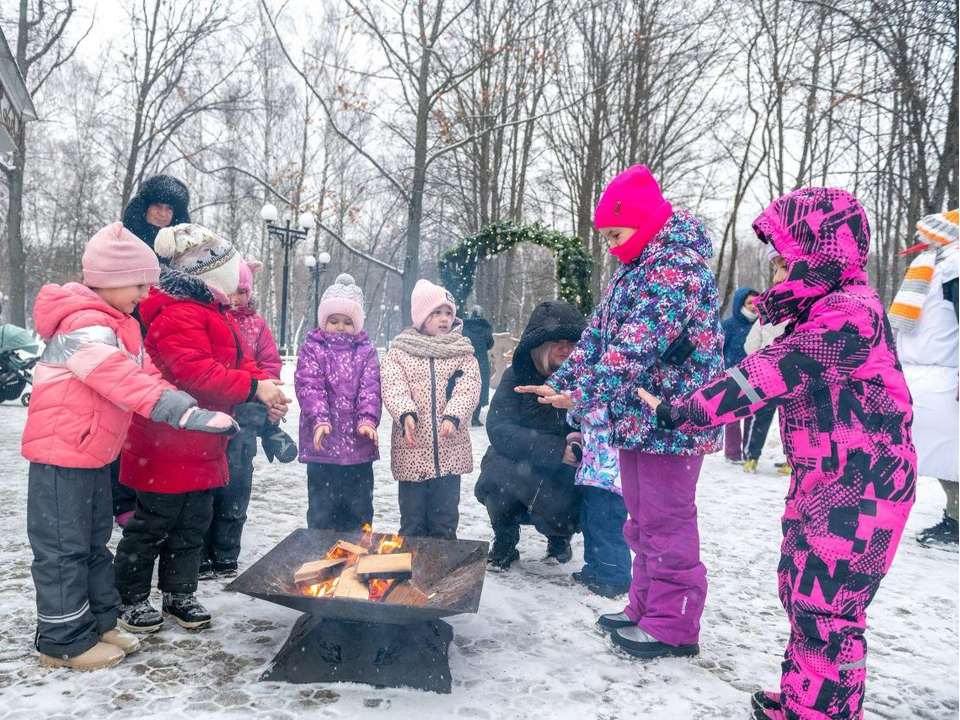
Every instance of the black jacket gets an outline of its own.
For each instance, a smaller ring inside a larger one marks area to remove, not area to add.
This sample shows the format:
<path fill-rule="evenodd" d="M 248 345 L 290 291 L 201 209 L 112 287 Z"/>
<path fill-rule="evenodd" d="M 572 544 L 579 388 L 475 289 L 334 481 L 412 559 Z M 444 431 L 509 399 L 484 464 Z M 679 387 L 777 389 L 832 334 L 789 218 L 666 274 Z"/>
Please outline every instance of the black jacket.
<path fill-rule="evenodd" d="M 477 413 L 479 413 L 479 408 L 486 406 L 489 402 L 490 362 L 489 351 L 494 346 L 494 340 L 492 332 L 492 327 L 487 319 L 482 317 L 475 317 L 463 319 L 463 333 L 470 341 L 474 348 L 474 353 L 479 365 L 481 380 L 481 390 Z"/>
<path fill-rule="evenodd" d="M 173 210 L 173 218 L 170 226 L 191 222 L 188 209 L 190 198 L 188 189 L 182 181 L 167 175 L 157 175 L 144 180 L 137 193 L 128 203 L 123 212 L 122 221 L 124 226 L 153 249 L 158 228 L 146 222 L 146 211 L 151 204 L 168 204 Z"/>

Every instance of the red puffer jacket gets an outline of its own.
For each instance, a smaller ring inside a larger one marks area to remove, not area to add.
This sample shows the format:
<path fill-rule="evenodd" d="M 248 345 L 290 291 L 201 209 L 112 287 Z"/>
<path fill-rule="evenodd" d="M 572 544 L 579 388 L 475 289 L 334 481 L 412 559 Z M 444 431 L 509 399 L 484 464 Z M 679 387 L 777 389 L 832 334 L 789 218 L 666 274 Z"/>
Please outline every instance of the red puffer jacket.
<path fill-rule="evenodd" d="M 253 399 L 258 381 L 268 377 L 252 360 L 242 354 L 239 330 L 225 309 L 217 303 L 203 281 L 184 273 L 165 269 L 158 286 L 140 306 L 141 319 L 147 327 L 146 348 L 164 378 L 195 398 L 201 407 L 232 414 L 233 406 Z M 137 416 L 131 426 L 121 456 L 120 482 L 136 490 L 163 493 L 179 493 L 221 486 L 229 482 L 225 451 L 228 439 L 222 435 L 179 430 Z"/>

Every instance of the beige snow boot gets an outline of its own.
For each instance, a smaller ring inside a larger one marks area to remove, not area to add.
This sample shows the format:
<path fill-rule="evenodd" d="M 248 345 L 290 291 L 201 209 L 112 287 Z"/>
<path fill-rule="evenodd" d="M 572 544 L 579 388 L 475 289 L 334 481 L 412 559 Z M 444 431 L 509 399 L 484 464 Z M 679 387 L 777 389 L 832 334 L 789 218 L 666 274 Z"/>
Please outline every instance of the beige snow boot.
<path fill-rule="evenodd" d="M 100 636 L 101 642 L 109 644 L 119 648 L 127 655 L 139 649 L 140 641 L 134 634 L 115 627 Z"/>
<path fill-rule="evenodd" d="M 125 657 L 124 652 L 118 647 L 104 642 L 100 642 L 80 655 L 69 658 L 60 658 L 41 654 L 39 662 L 41 667 L 50 667 L 54 668 L 65 667 L 82 671 L 96 670 L 111 667 L 120 663 Z"/>

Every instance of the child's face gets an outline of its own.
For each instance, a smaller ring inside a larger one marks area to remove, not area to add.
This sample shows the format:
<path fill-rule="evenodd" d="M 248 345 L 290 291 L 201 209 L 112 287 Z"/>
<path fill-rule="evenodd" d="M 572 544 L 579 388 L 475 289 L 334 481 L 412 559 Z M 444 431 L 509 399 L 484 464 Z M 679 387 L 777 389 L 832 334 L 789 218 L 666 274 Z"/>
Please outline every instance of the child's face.
<path fill-rule="evenodd" d="M 169 226 L 173 219 L 173 209 L 170 205 L 162 203 L 157 203 L 149 206 L 147 210 L 145 218 L 148 223 L 156 227 L 161 228 Z"/>
<path fill-rule="evenodd" d="M 142 300 L 146 299 L 149 293 L 150 285 L 138 285 L 136 286 L 128 286 L 117 288 L 92 288 L 105 302 L 115 309 L 128 315 L 133 313 L 137 306 Z"/>
<path fill-rule="evenodd" d="M 751 294 L 746 297 L 743 304 L 743 308 L 752 313 L 756 313 L 755 298 L 758 296 Z"/>
<path fill-rule="evenodd" d="M 782 257 L 776 256 L 773 262 L 775 270 L 772 282 L 774 286 L 778 285 L 785 281 L 788 275 L 788 269 L 785 262 Z"/>
<path fill-rule="evenodd" d="M 333 334 L 356 334 L 356 329 L 352 319 L 348 316 L 343 314 L 335 313 L 328 316 L 324 329 L 325 332 Z"/>
<path fill-rule="evenodd" d="M 636 231 L 636 228 L 616 227 L 599 228 L 599 231 L 607 241 L 611 249 L 618 247 L 628 241 Z"/>
<path fill-rule="evenodd" d="M 447 306 L 442 306 L 432 312 L 425 321 L 421 330 L 422 333 L 429 336 L 438 336 L 448 334 L 453 326 L 454 312 Z"/>
<path fill-rule="evenodd" d="M 238 288 L 235 292 L 230 295 L 231 306 L 238 308 L 244 307 L 249 303 L 251 292 L 250 290 Z"/>

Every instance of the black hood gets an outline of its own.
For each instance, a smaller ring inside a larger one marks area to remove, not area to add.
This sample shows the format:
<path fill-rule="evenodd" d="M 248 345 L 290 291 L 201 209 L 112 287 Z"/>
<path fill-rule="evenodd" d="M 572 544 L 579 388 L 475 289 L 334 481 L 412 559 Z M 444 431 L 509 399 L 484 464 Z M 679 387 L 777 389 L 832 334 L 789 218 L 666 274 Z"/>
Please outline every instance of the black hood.
<path fill-rule="evenodd" d="M 587 322 L 582 313 L 570 304 L 562 301 L 546 301 L 539 304 L 533 311 L 514 353 L 512 364 L 516 375 L 526 377 L 537 373 L 530 351 L 546 342 L 564 340 L 575 342 L 579 341 Z"/>
<path fill-rule="evenodd" d="M 190 200 L 188 188 L 182 181 L 167 175 L 157 175 L 144 180 L 137 193 L 128 203 L 123 213 L 122 220 L 124 226 L 152 248 L 159 228 L 147 223 L 145 215 L 149 206 L 153 204 L 168 204 L 173 210 L 172 225 L 191 222 L 188 209 Z"/>
<path fill-rule="evenodd" d="M 492 331 L 492 327 L 489 321 L 483 317 L 468 317 L 463 319 L 464 332 L 482 332 L 486 330 Z"/>

